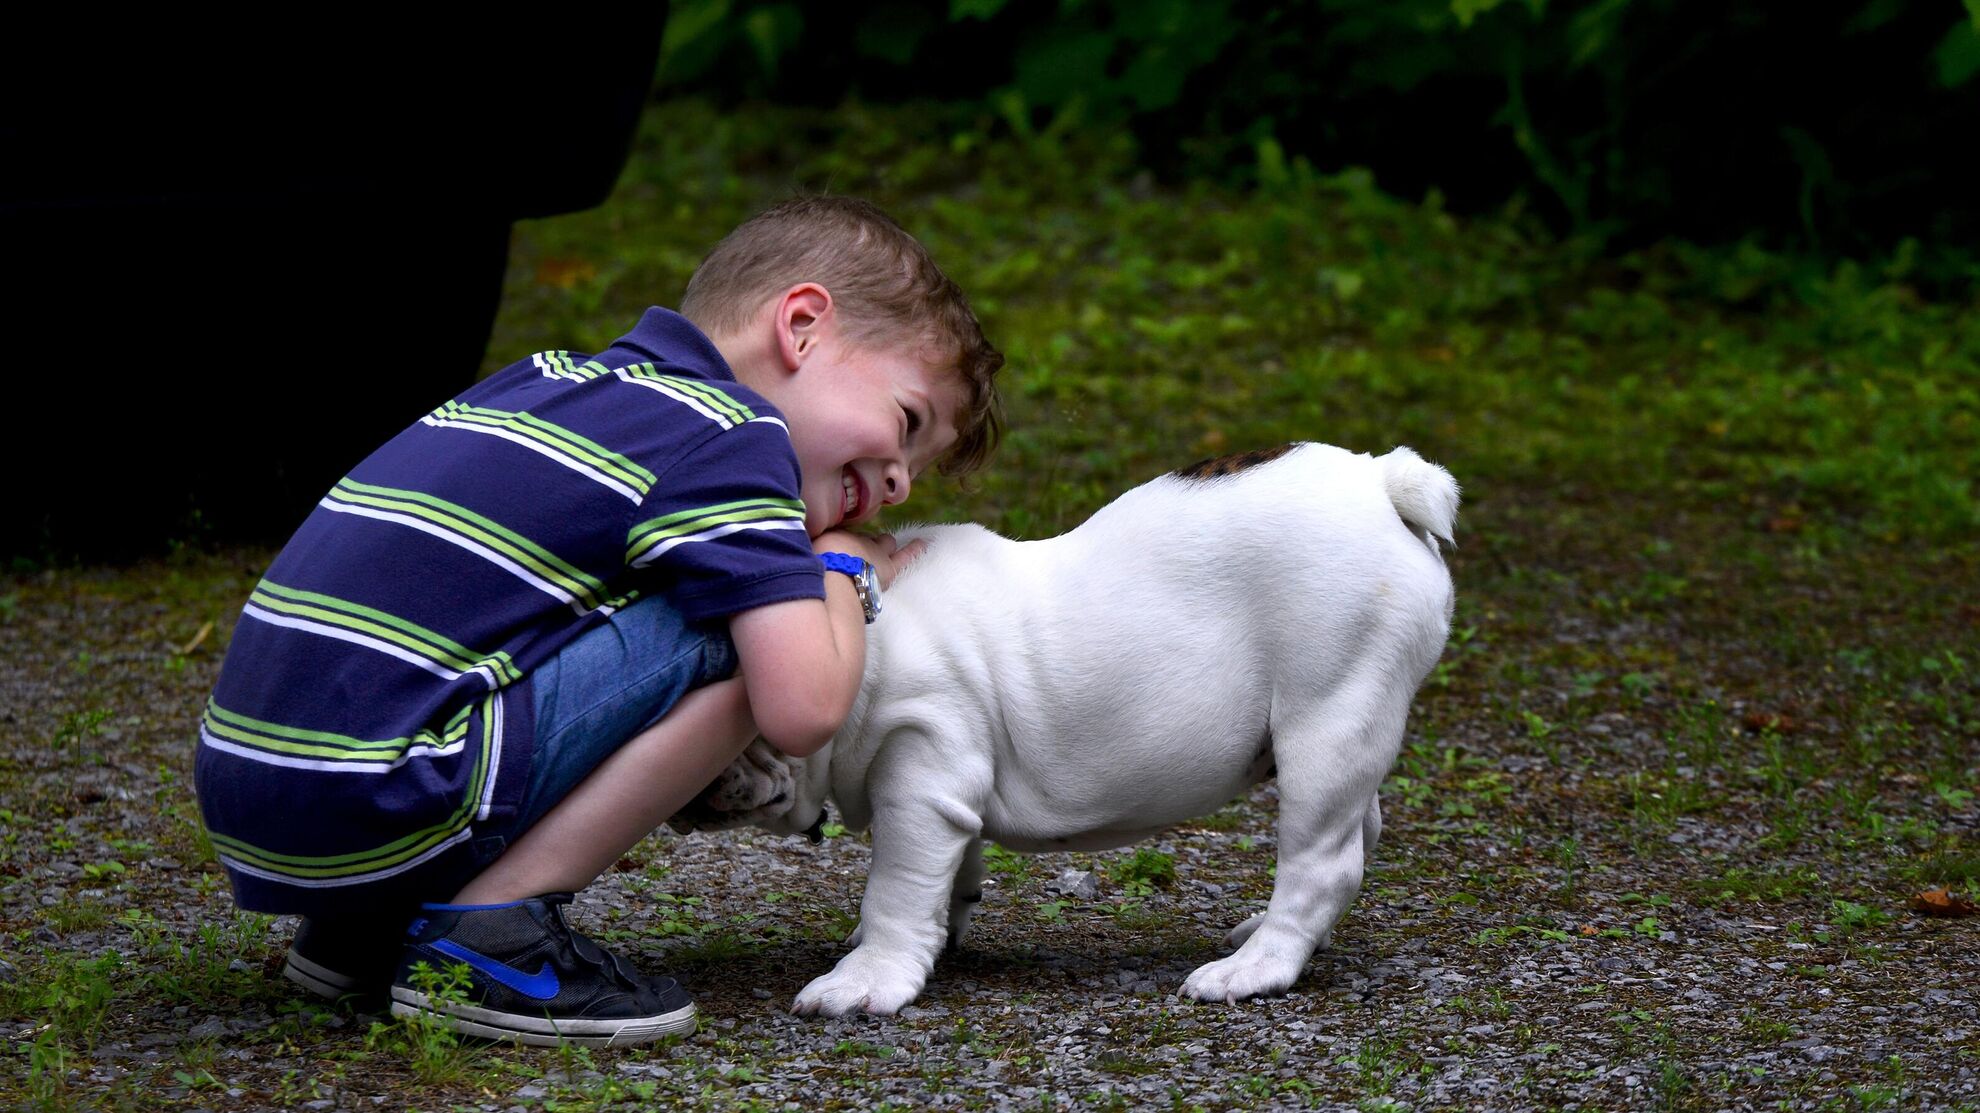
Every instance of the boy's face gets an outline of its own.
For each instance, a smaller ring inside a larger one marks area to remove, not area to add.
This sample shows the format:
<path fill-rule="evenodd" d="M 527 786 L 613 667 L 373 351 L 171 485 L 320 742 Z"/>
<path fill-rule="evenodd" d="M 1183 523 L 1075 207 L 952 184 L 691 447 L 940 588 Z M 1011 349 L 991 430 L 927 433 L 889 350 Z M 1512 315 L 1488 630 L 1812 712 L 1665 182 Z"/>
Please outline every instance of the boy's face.
<path fill-rule="evenodd" d="M 848 344 L 835 326 L 816 330 L 798 368 L 783 379 L 772 401 L 786 416 L 801 468 L 807 532 L 814 537 L 828 529 L 863 525 L 885 506 L 906 501 L 914 478 L 955 444 L 958 434 L 953 421 L 964 400 L 964 384 L 956 371 L 935 365 L 914 348 Z"/>

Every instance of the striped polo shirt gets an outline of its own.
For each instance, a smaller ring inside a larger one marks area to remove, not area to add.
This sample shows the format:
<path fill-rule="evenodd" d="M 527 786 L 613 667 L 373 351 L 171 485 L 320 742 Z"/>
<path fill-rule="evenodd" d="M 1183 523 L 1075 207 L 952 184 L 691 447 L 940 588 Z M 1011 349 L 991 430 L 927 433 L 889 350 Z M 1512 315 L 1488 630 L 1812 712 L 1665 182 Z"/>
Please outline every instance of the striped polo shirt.
<path fill-rule="evenodd" d="M 322 499 L 249 596 L 201 723 L 195 781 L 209 835 L 243 909 L 321 914 L 360 894 L 442 900 L 452 894 L 421 892 L 421 879 L 469 854 L 477 823 L 512 818 L 527 780 L 533 745 L 531 670 L 617 609 L 644 595 L 663 594 L 691 620 L 713 620 L 778 601 L 823 597 L 822 573 L 804 528 L 798 463 L 782 415 L 736 381 L 713 344 L 684 318 L 655 307 L 632 332 L 595 357 L 550 350 L 516 363 L 428 413 L 357 466 Z"/>

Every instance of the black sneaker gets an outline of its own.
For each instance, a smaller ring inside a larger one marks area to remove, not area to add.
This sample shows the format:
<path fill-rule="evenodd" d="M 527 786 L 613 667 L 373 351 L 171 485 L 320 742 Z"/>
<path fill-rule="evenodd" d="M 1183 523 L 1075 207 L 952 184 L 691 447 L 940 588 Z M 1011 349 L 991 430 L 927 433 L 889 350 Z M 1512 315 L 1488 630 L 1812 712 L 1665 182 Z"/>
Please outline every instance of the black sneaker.
<path fill-rule="evenodd" d="M 404 933 L 395 929 L 381 932 L 377 921 L 367 921 L 362 924 L 332 923 L 305 917 L 297 929 L 284 964 L 283 975 L 315 995 L 333 1000 L 350 995 L 362 997 L 383 997 L 389 989 L 405 944 Z"/>
<path fill-rule="evenodd" d="M 425 905 L 411 925 L 391 992 L 393 1015 L 427 1015 L 466 1035 L 545 1046 L 567 1043 L 589 1047 L 628 1046 L 696 1030 L 696 1005 L 671 978 L 644 976 L 585 936 L 567 928 L 560 907 L 572 901 L 571 893 L 559 893 L 501 905 L 479 906 Z M 437 972 L 462 963 L 468 968 L 467 1002 L 451 1001 L 414 986 L 413 967 L 422 961 Z"/>

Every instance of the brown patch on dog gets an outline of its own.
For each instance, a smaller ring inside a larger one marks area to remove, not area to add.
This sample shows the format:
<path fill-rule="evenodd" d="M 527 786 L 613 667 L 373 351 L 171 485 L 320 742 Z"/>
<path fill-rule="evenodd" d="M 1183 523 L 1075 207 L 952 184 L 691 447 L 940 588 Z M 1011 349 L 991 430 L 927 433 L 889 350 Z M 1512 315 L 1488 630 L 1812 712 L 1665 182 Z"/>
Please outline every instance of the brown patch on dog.
<path fill-rule="evenodd" d="M 1277 459 L 1298 446 L 1294 442 L 1273 448 L 1257 450 L 1204 460 L 1171 473 L 1178 478 L 1189 480 L 1208 480 L 1229 476 L 1251 467 Z"/>

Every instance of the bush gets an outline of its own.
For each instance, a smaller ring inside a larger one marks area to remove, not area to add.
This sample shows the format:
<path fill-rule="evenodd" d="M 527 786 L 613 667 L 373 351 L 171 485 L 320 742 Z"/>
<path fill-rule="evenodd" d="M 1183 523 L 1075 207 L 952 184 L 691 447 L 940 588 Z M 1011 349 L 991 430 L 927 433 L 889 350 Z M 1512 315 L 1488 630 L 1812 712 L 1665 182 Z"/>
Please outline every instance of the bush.
<path fill-rule="evenodd" d="M 1410 197 L 1437 188 L 1460 210 L 1492 208 L 1523 197 L 1556 228 L 1607 241 L 1639 242 L 1671 234 L 1724 241 L 1759 232 L 1766 241 L 1839 253 L 1891 247 L 1908 235 L 1922 240 L 1925 273 L 1971 277 L 1971 257 L 1950 246 L 1980 239 L 1980 183 L 1963 155 L 1980 123 L 1980 0 L 1858 0 L 1787 7 L 1758 0 L 1320 0 L 1294 5 L 1221 0 L 1066 0 L 1058 4 L 952 0 L 946 20 L 917 6 L 871 1 L 838 6 L 829 20 L 785 1 L 694 0 L 676 5 L 661 63 L 662 89 L 833 104 L 848 95 L 885 100 L 919 96 L 972 102 L 1021 128 L 1072 124 L 1131 128 L 1146 164 L 1170 176 L 1256 174 L 1261 142 L 1327 169 L 1372 165 L 1384 189 Z"/>

